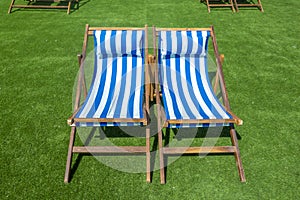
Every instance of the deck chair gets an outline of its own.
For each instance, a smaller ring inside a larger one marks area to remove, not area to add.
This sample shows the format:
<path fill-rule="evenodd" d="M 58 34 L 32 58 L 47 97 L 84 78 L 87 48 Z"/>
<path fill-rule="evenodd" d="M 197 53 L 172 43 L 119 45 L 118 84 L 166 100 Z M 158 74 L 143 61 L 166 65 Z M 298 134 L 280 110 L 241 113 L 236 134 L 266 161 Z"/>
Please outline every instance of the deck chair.
<path fill-rule="evenodd" d="M 220 0 L 206 0 L 206 3 L 209 14 L 211 11 L 211 7 L 216 7 L 220 8 L 229 7 L 231 8 L 232 12 L 236 12 L 235 11 L 233 0 L 224 0 L 226 1 Z"/>
<path fill-rule="evenodd" d="M 237 12 L 239 11 L 239 7 L 256 7 L 262 12 L 264 12 L 261 2 L 261 0 L 257 0 L 255 3 L 253 0 L 234 0 L 235 8 Z"/>
<path fill-rule="evenodd" d="M 239 151 L 237 136 L 234 125 L 241 125 L 243 121 L 231 112 L 222 71 L 222 65 L 221 60 L 224 58 L 218 53 L 218 49 L 213 27 L 201 29 L 176 29 L 154 28 L 153 33 L 156 35 L 152 36 L 158 40 L 154 42 L 154 48 L 157 53 L 157 72 L 155 76 L 157 84 L 155 89 L 157 106 L 158 123 L 158 127 L 163 127 L 169 130 L 173 129 L 197 127 L 214 127 L 219 126 L 224 127 L 228 127 L 228 133 L 231 139 L 229 146 L 200 146 L 195 147 L 187 146 L 171 147 L 163 144 L 163 135 L 162 130 L 158 128 L 158 141 L 160 160 L 160 167 L 161 183 L 164 184 L 165 180 L 165 156 L 181 154 L 230 154 L 235 156 L 236 162 L 238 169 L 240 180 L 244 182 L 245 178 Z M 210 38 L 212 39 L 213 53 L 216 59 L 217 68 L 215 77 L 213 83 L 208 73 L 208 42 Z M 215 91 L 216 86 L 220 86 L 220 92 Z M 216 96 L 221 95 L 223 102 Z"/>
<path fill-rule="evenodd" d="M 72 159 L 73 154 L 117 154 L 146 154 L 146 159 L 147 181 L 150 182 L 150 129 L 148 125 L 149 121 L 149 86 L 145 83 L 148 81 L 147 70 L 147 25 L 143 28 L 110 28 L 92 27 L 86 25 L 84 41 L 82 53 L 79 57 L 80 70 L 78 78 L 74 109 L 74 113 L 67 119 L 68 123 L 71 127 L 70 139 L 64 181 L 68 182 L 70 178 Z M 80 127 L 107 127 L 110 126 L 134 126 L 146 131 L 141 135 L 146 138 L 146 144 L 142 146 L 74 146 L 76 131 Z M 87 89 L 84 71 L 88 40 L 91 36 L 94 41 L 94 72 L 89 91 Z M 80 105 L 80 99 L 83 93 L 84 102 Z"/>
<path fill-rule="evenodd" d="M 29 2 L 25 5 L 26 4 L 15 4 L 15 0 L 12 0 L 8 11 L 8 14 L 11 13 L 13 8 L 29 8 L 46 9 L 67 9 L 67 14 L 69 14 L 71 9 L 72 3 L 75 2 L 78 4 L 79 2 L 79 0 L 26 0 Z M 57 3 L 64 2 L 68 5 L 50 5 L 54 2 L 59 2 Z"/>

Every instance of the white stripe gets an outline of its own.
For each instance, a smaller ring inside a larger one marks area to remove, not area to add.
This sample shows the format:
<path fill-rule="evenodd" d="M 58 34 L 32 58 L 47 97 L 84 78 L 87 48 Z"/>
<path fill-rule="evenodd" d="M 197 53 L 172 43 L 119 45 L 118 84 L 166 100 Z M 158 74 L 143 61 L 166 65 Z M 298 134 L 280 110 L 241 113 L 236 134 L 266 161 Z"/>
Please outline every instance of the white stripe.
<path fill-rule="evenodd" d="M 161 48 L 160 46 L 161 50 L 161 54 L 163 55 L 166 55 L 167 51 L 167 44 L 166 35 L 166 31 L 162 31 L 161 34 Z"/>
<path fill-rule="evenodd" d="M 182 36 L 182 49 L 181 54 L 186 54 L 188 49 L 188 40 L 187 31 L 182 31 L 181 38 Z"/>
<path fill-rule="evenodd" d="M 126 52 L 128 53 L 131 51 L 127 52 L 127 49 L 131 50 L 132 48 L 131 42 L 132 40 L 132 31 L 127 31 L 126 34 Z"/>
<path fill-rule="evenodd" d="M 142 32 L 141 31 L 137 31 L 136 45 L 136 49 L 132 49 L 132 50 L 136 50 L 136 53 L 139 57 L 141 54 L 141 48 L 142 48 L 141 44 L 142 36 Z"/>
<path fill-rule="evenodd" d="M 104 39 L 104 46 L 107 54 L 111 54 L 112 53 L 111 50 L 110 44 L 112 31 L 106 31 L 105 40 Z M 99 45 L 103 45 L 103 44 L 99 44 Z"/>
<path fill-rule="evenodd" d="M 162 71 L 163 71 L 163 78 L 162 76 L 163 81 L 164 93 L 165 98 L 168 109 L 168 111 L 170 119 L 176 119 L 176 117 L 174 111 L 173 104 L 170 93 L 169 92 L 168 84 L 167 80 L 166 69 L 167 69 L 166 64 L 166 60 L 164 59 L 162 59 L 162 65 L 160 66 Z"/>
<path fill-rule="evenodd" d="M 171 49 L 167 49 L 172 52 L 177 53 L 177 44 L 178 46 L 177 42 L 178 40 L 176 35 L 176 31 L 171 31 Z"/>
<path fill-rule="evenodd" d="M 137 59 L 136 75 L 136 86 L 135 90 L 134 105 L 133 118 L 140 118 L 141 115 L 139 107 L 142 102 L 140 102 L 140 98 L 141 90 L 144 85 L 144 83 L 142 83 L 142 78 L 143 74 L 142 70 L 142 66 L 144 63 L 143 64 L 142 59 Z"/>
<path fill-rule="evenodd" d="M 116 31 L 116 34 L 114 38 L 111 38 L 115 40 L 115 46 L 116 52 L 114 52 L 118 54 L 120 52 L 121 54 L 122 50 L 121 48 L 122 46 L 121 42 L 122 40 L 121 41 L 122 31 Z"/>
<path fill-rule="evenodd" d="M 193 39 L 192 45 L 192 49 L 191 54 L 195 54 L 198 50 L 199 46 L 198 41 L 195 39 L 198 39 L 197 34 L 197 32 L 196 31 L 192 31 L 191 34 L 192 39 L 191 37 L 192 41 Z"/>

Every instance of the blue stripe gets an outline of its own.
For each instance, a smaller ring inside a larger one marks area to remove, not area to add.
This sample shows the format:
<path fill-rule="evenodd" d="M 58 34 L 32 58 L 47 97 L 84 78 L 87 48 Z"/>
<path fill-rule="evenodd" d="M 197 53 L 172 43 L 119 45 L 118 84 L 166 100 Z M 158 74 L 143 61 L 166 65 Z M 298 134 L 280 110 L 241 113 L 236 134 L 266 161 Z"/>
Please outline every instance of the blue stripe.
<path fill-rule="evenodd" d="M 203 46 L 203 41 L 202 32 L 201 31 L 197 31 L 196 33 L 198 41 L 199 46 L 198 44 L 197 54 L 200 55 L 200 54 L 204 52 L 202 52 Z M 206 48 L 205 50 L 207 50 Z"/>
<path fill-rule="evenodd" d="M 111 32 L 110 41 L 110 45 L 111 53 L 112 55 L 116 55 L 117 54 L 116 51 L 117 53 L 116 48 L 116 31 L 114 30 L 112 31 Z"/>
<path fill-rule="evenodd" d="M 121 52 L 123 52 L 123 55 L 127 56 L 125 55 L 127 55 L 126 52 L 126 43 L 127 43 L 126 39 L 127 31 L 123 30 L 121 34 Z"/>
<path fill-rule="evenodd" d="M 181 31 L 177 31 L 176 34 L 176 38 L 173 39 L 176 40 L 177 47 L 177 51 L 176 49 L 178 55 L 180 55 L 182 52 L 182 45 L 179 44 L 182 44 L 183 40 L 182 42 L 182 32 Z"/>
<path fill-rule="evenodd" d="M 136 45 L 137 37 L 137 31 L 132 31 L 131 45 L 133 45 L 131 47 L 132 49 L 131 53 L 132 55 L 136 55 L 137 49 L 137 43 Z"/>
<path fill-rule="evenodd" d="M 172 50 L 172 42 L 171 31 L 167 31 L 166 34 L 166 54 L 169 55 L 171 54 Z"/>
<path fill-rule="evenodd" d="M 105 47 L 105 45 L 103 45 L 105 41 L 105 35 L 108 33 L 105 31 L 101 31 L 100 34 L 100 40 L 98 44 L 98 41 L 95 41 L 95 48 L 98 46 L 100 46 L 101 54 L 106 55 L 107 53 Z M 96 36 L 95 39 L 96 40 L 97 40 Z M 94 33 L 96 32 L 95 30 Z"/>
<path fill-rule="evenodd" d="M 186 54 L 189 55 L 191 54 L 193 46 L 193 43 L 191 31 L 187 31 L 187 36 L 188 40 L 187 41 L 188 43 L 187 48 L 188 46 Z"/>
<path fill-rule="evenodd" d="M 143 102 L 144 90 L 144 86 L 145 80 L 143 75 L 142 74 L 141 83 L 143 85 L 140 85 L 141 89 L 140 96 L 139 95 L 140 102 L 139 107 L 141 119 L 142 118 L 144 117 L 143 108 Z M 145 61 L 143 57 L 142 62 L 142 66 L 137 66 L 142 68 L 141 72 L 144 74 L 144 70 L 145 72 L 144 67 L 145 67 L 144 65 Z"/>

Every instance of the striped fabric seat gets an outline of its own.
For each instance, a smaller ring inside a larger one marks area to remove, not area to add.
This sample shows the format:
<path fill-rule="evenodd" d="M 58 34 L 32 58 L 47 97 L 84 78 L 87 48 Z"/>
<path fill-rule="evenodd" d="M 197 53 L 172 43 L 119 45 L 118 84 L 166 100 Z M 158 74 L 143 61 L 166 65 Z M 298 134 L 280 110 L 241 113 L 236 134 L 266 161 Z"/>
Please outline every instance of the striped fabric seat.
<path fill-rule="evenodd" d="M 192 127 L 223 126 L 230 125 L 226 120 L 234 118 L 224 108 L 216 97 L 211 87 L 210 79 L 208 75 L 207 56 L 207 48 L 210 35 L 210 31 L 159 31 L 159 56 L 158 60 L 159 66 L 159 75 L 162 92 L 162 97 L 164 105 L 166 118 L 169 127 Z M 187 121 L 190 120 L 202 120 L 206 123 L 192 123 Z"/>
<path fill-rule="evenodd" d="M 95 55 L 95 62 L 93 79 L 86 99 L 82 106 L 75 116 L 76 126 L 124 126 L 141 125 L 141 121 L 144 120 L 143 106 L 144 66 L 145 61 L 144 56 L 144 38 L 145 34 L 143 30 L 96 30 L 94 33 Z M 101 119 L 116 119 L 111 121 L 101 121 Z M 136 119 L 136 121 L 131 121 L 128 119 Z"/>

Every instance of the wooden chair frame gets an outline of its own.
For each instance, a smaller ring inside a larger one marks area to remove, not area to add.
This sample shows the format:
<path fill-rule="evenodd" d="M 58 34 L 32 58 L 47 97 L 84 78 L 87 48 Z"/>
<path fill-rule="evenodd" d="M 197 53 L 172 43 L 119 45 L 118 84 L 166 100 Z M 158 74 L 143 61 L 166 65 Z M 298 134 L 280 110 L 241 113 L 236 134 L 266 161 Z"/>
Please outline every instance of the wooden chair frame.
<path fill-rule="evenodd" d="M 206 3 L 209 14 L 211 11 L 211 9 L 209 8 L 214 7 L 230 7 L 233 13 L 234 12 L 235 12 L 234 4 L 233 0 L 228 0 L 228 3 L 213 3 L 215 4 L 209 3 L 213 1 L 215 2 L 219 2 L 219 0 L 206 0 Z"/>
<path fill-rule="evenodd" d="M 148 46 L 147 25 L 143 28 L 127 28 L 95 27 L 91 27 L 87 24 L 86 26 L 82 51 L 82 54 L 78 55 L 79 65 L 80 69 L 77 86 L 74 108 L 74 114 L 68 119 L 68 123 L 71 127 L 70 139 L 67 158 L 65 175 L 64 180 L 65 183 L 69 182 L 70 176 L 71 171 L 72 159 L 73 154 L 89 154 L 93 153 L 100 154 L 146 154 L 146 178 L 147 182 L 151 182 L 150 167 L 150 127 L 148 126 L 150 113 L 149 105 L 150 89 L 148 71 Z M 87 91 L 85 83 L 84 74 L 84 61 L 86 57 L 86 54 L 89 36 L 93 36 L 93 30 L 145 30 L 145 87 L 143 100 L 144 119 L 124 119 L 120 120 L 112 118 L 113 119 L 98 118 L 100 119 L 78 119 L 74 118 L 75 114 L 78 110 L 80 106 L 80 101 L 82 90 L 85 99 L 87 95 Z M 146 126 L 146 132 L 145 134 L 146 142 L 145 146 L 79 146 L 74 146 L 74 144 L 76 133 L 76 129 L 75 122 L 87 122 L 136 122 L 143 123 L 144 126 Z"/>
<path fill-rule="evenodd" d="M 67 9 L 67 14 L 69 14 L 71 9 L 71 6 L 74 1 L 78 4 L 79 2 L 79 0 L 28 0 L 28 4 L 27 5 L 23 5 L 19 4 L 15 5 L 15 0 L 12 0 L 9 8 L 8 13 L 11 13 L 13 8 L 25 8 L 48 9 Z M 61 5 L 54 6 L 48 5 L 31 5 L 32 2 L 61 2 L 63 1 L 68 2 L 68 5 L 65 6 Z"/>
<path fill-rule="evenodd" d="M 231 146 L 223 146 L 201 147 L 169 147 L 163 145 L 163 135 L 162 131 L 160 127 L 163 127 L 167 128 L 169 123 L 174 124 L 179 124 L 183 123 L 185 124 L 192 123 L 218 123 L 217 121 L 211 120 L 166 120 L 164 116 L 162 109 L 161 111 L 162 104 L 161 100 L 160 87 L 158 75 L 158 68 L 157 58 L 155 61 L 156 68 L 155 73 L 155 94 L 157 106 L 158 130 L 158 141 L 160 161 L 160 180 L 161 184 L 165 184 L 166 180 L 165 173 L 165 155 L 188 154 L 233 154 L 235 158 L 241 183 L 246 181 L 240 155 L 238 144 L 237 135 L 235 129 L 234 124 L 238 125 L 242 125 L 242 120 L 233 114 L 230 110 L 230 106 L 226 89 L 222 67 L 222 60 L 224 59 L 224 55 L 220 55 L 219 53 L 216 39 L 213 26 L 209 28 L 201 29 L 189 29 L 185 28 L 181 29 L 164 29 L 160 28 L 160 29 L 153 27 L 154 52 L 158 52 L 156 47 L 157 43 L 156 39 L 158 36 L 158 31 L 167 30 L 180 30 L 184 31 L 191 30 L 201 30 L 210 31 L 213 45 L 214 55 L 216 59 L 217 71 L 214 87 L 215 89 L 220 82 L 220 86 L 224 103 L 224 106 L 227 111 L 231 113 L 234 118 L 233 120 L 224 120 L 228 123 L 230 123 L 230 128 Z M 158 55 L 155 56 L 158 58 Z"/>
<path fill-rule="evenodd" d="M 211 8 L 214 7 L 231 7 L 233 13 L 234 12 L 239 12 L 239 7 L 255 7 L 259 8 L 261 12 L 264 12 L 261 2 L 261 0 L 257 0 L 257 3 L 253 3 L 252 0 L 251 1 L 250 3 L 239 3 L 239 1 L 237 0 L 228 0 L 228 3 L 210 3 L 213 2 L 220 2 L 220 0 L 204 0 L 206 1 L 207 8 L 209 13 L 211 12 Z"/>
<path fill-rule="evenodd" d="M 262 12 L 264 12 L 261 2 L 261 0 L 257 0 L 257 3 L 240 3 L 239 4 L 238 0 L 234 0 L 235 8 L 235 9 L 238 13 L 239 9 L 239 7 L 255 7 L 260 8 L 258 9 Z M 252 2 L 252 0 L 250 1 Z"/>

